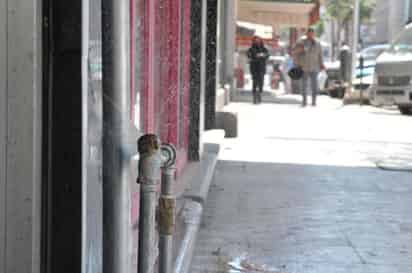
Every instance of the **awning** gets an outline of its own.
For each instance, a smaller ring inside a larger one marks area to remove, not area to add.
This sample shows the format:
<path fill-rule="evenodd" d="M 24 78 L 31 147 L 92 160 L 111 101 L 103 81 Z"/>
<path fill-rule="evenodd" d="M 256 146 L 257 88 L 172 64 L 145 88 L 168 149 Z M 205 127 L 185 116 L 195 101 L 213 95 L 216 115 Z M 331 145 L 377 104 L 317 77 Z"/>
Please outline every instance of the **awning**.
<path fill-rule="evenodd" d="M 255 35 L 259 36 L 260 38 L 267 39 L 272 39 L 273 37 L 273 29 L 271 25 L 267 26 L 267 25 L 256 24 L 248 22 L 237 21 L 236 23 L 238 32 L 238 36 L 250 37 L 251 38 Z"/>
<path fill-rule="evenodd" d="M 318 20 L 319 12 L 320 0 L 243 0 L 239 0 L 238 5 L 238 20 L 259 24 L 275 26 L 306 27 Z"/>

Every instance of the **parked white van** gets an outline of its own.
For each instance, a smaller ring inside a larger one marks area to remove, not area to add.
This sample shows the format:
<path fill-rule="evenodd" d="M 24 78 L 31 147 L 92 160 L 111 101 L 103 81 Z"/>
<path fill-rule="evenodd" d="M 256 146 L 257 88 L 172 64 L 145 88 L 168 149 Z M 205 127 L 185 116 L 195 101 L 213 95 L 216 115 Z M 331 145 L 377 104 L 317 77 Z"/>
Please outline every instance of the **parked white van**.
<path fill-rule="evenodd" d="M 377 105 L 397 105 L 402 114 L 408 115 L 412 115 L 412 24 L 410 24 L 402 31 L 397 39 L 391 44 L 390 48 L 377 58 L 373 84 L 369 94 L 372 104 Z"/>

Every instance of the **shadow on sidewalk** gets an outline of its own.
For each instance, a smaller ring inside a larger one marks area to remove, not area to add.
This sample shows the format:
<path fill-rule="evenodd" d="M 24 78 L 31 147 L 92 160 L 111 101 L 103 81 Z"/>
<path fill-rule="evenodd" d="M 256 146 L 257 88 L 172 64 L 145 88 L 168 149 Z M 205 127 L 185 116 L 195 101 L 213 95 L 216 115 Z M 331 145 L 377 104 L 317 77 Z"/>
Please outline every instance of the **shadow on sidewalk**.
<path fill-rule="evenodd" d="M 301 104 L 301 100 L 299 96 L 295 95 L 287 95 L 281 92 L 276 90 L 272 91 L 265 90 L 262 94 L 262 103 L 266 103 L 285 104 L 299 105 Z M 253 96 L 252 91 L 248 90 L 237 90 L 232 96 L 232 102 L 253 102 Z"/>

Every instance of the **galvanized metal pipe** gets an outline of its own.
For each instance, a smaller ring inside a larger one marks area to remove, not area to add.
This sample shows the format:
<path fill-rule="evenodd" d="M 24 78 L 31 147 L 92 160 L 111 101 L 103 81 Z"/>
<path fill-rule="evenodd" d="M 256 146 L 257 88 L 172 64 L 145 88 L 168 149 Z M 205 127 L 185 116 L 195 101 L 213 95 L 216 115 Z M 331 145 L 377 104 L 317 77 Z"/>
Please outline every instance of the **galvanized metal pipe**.
<path fill-rule="evenodd" d="M 173 183 L 174 179 L 174 169 L 169 168 L 167 169 L 163 169 L 162 188 L 165 188 L 165 190 L 162 189 L 162 193 L 159 204 L 160 218 L 160 227 L 159 250 L 159 273 L 171 273 L 173 264 L 173 238 L 175 222 L 175 217 L 174 219 L 176 203 L 175 197 L 172 194 L 171 187 Z"/>
<path fill-rule="evenodd" d="M 159 256 L 159 273 L 172 273 L 173 267 L 173 238 L 175 222 L 175 213 L 176 201 L 173 190 L 173 187 L 175 175 L 175 169 L 176 149 L 171 145 L 167 144 L 162 146 L 163 163 L 162 172 L 162 187 L 160 201 L 159 203 L 160 221 Z"/>
<path fill-rule="evenodd" d="M 157 194 L 157 185 L 152 185 L 148 184 L 144 185 L 142 184 L 141 188 L 140 203 L 140 213 L 139 236 L 139 249 L 138 272 L 141 273 L 151 273 L 155 272 L 154 267 L 157 254 L 156 246 L 155 241 L 156 243 L 156 209 L 158 197 Z"/>
<path fill-rule="evenodd" d="M 160 149 L 160 142 L 157 136 L 153 135 L 145 135 L 138 140 L 138 148 L 140 156 L 139 163 L 139 175 L 138 182 L 141 186 L 140 206 L 139 227 L 139 249 L 138 272 L 141 273 L 153 273 L 155 268 L 154 267 L 157 254 L 157 247 L 155 243 L 157 234 L 156 229 L 156 208 L 158 201 L 158 196 L 157 191 L 160 183 L 161 169 L 162 163 Z"/>

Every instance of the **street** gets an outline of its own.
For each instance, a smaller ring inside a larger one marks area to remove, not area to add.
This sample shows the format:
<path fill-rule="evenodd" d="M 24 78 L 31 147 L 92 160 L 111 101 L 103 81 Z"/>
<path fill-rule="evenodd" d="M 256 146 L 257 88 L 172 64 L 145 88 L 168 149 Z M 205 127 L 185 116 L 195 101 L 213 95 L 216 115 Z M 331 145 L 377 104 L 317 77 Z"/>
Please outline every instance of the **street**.
<path fill-rule="evenodd" d="M 298 96 L 284 95 L 275 103 L 256 105 L 249 103 L 231 103 L 226 110 L 237 112 L 239 119 L 239 138 L 225 140 L 207 203 L 190 273 L 236 273 L 241 272 L 316 273 L 412 273 L 412 172 L 412 117 L 402 116 L 397 109 L 385 109 L 356 105 L 342 106 L 341 101 L 322 96 L 317 107 L 300 108 Z"/>

